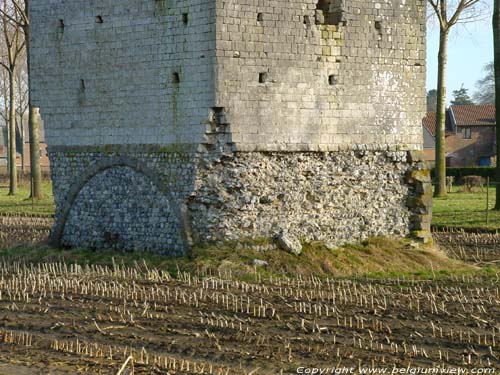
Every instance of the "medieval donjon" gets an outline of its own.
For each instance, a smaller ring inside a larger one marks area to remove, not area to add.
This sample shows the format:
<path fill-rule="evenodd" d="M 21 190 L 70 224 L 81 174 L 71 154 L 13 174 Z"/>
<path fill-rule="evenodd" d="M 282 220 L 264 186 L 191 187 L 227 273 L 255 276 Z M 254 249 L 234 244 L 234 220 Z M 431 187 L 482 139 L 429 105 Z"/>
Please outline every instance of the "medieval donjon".
<path fill-rule="evenodd" d="M 270 237 L 283 230 L 301 240 L 323 240 L 337 243 L 379 235 L 404 235 L 429 230 L 429 181 L 417 151 L 422 148 L 421 120 L 425 109 L 425 0 L 40 0 L 31 2 L 31 40 L 32 98 L 45 120 L 57 210 L 53 238 L 65 245 L 101 248 L 147 249 L 170 254 L 183 254 L 190 243 L 213 240 Z"/>

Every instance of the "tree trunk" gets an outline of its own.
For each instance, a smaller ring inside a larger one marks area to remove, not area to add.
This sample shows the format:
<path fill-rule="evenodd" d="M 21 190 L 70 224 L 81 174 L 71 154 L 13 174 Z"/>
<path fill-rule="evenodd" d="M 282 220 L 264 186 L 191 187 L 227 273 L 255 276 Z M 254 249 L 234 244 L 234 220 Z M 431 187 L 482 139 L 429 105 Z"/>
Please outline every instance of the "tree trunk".
<path fill-rule="evenodd" d="M 440 39 L 438 59 L 438 74 L 437 97 L 436 126 L 436 154 L 435 156 L 437 185 L 436 186 L 434 196 L 438 197 L 442 197 L 446 196 L 446 152 L 445 139 L 446 131 L 445 127 L 446 117 L 446 76 L 447 56 L 448 30 L 440 29 Z"/>
<path fill-rule="evenodd" d="M 40 152 L 39 139 L 38 109 L 33 107 L 30 102 L 29 107 L 29 129 L 30 151 L 30 163 L 32 183 L 32 188 L 31 197 L 38 199 L 42 197 L 41 186 Z"/>
<path fill-rule="evenodd" d="M 26 166 L 25 150 L 24 145 L 25 138 L 24 129 L 24 125 L 23 120 L 21 115 L 19 119 L 20 122 L 19 127 L 21 143 L 21 169 L 22 173 L 21 182 L 24 175 Z"/>
<path fill-rule="evenodd" d="M 31 91 L 30 58 L 30 35 L 29 24 L 25 24 L 24 28 L 27 56 L 27 67 L 28 79 L 29 95 L 28 99 L 29 113 L 29 129 L 30 165 L 32 184 L 31 198 L 37 198 L 37 199 L 42 197 L 41 185 L 42 181 L 41 177 L 40 160 L 39 130 L 38 117 L 38 110 L 33 107 L 31 101 Z M 25 0 L 25 13 L 29 21 L 30 18 L 29 11 L 29 0 Z"/>
<path fill-rule="evenodd" d="M 500 183 L 500 122 L 500 52 L 500 32 L 499 28 L 500 24 L 500 0 L 494 0 L 493 22 L 494 50 L 494 61 L 495 83 L 495 95 L 496 117 L 496 182 Z M 495 210 L 500 210 L 500 189 L 497 184 L 496 191 L 496 197 Z"/>
<path fill-rule="evenodd" d="M 9 72 L 9 86 L 10 90 L 9 97 L 9 154 L 10 161 L 9 168 L 9 176 L 10 180 L 9 189 L 9 195 L 15 195 L 17 192 L 17 171 L 16 148 L 16 122 L 15 99 L 15 81 L 14 72 L 12 68 Z"/>

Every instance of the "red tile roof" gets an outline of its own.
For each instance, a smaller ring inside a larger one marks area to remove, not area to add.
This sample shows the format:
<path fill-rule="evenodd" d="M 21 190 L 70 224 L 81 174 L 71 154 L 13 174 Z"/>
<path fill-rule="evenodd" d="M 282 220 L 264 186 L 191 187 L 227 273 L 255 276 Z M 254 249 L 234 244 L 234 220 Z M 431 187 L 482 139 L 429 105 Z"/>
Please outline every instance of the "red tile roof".
<path fill-rule="evenodd" d="M 436 112 L 428 112 L 426 116 L 423 118 L 422 123 L 425 128 L 431 133 L 431 135 L 435 137 L 436 131 L 436 126 L 435 128 L 436 120 Z"/>
<path fill-rule="evenodd" d="M 437 136 L 436 135 L 436 112 L 428 112 L 426 116 L 423 118 L 422 123 L 423 126 L 426 127 L 433 137 Z M 451 123 L 450 114 L 448 110 L 446 112 L 445 123 L 445 127 L 446 135 L 453 133 L 453 129 Z"/>
<path fill-rule="evenodd" d="M 456 126 L 493 126 L 496 124 L 495 115 L 495 105 L 452 105 L 450 108 L 453 113 L 455 120 Z"/>

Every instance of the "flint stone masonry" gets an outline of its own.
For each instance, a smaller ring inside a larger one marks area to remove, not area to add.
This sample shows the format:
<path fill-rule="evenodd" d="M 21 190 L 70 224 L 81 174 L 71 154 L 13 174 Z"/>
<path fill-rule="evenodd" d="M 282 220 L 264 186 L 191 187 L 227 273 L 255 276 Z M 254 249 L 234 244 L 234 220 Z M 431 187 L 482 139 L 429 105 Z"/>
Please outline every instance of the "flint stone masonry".
<path fill-rule="evenodd" d="M 144 249 L 175 255 L 183 255 L 194 242 L 272 237 L 284 231 L 291 241 L 323 240 L 333 244 L 379 235 L 406 235 L 412 233 L 427 239 L 430 219 L 429 180 L 417 152 L 422 149 L 421 119 L 425 110 L 425 0 L 131 0 L 90 2 L 86 0 L 42 0 L 31 3 L 31 62 L 33 103 L 41 108 L 52 167 L 56 212 L 52 238 L 63 245 L 101 248 Z"/>
<path fill-rule="evenodd" d="M 322 241 L 339 244 L 375 236 L 388 235 L 407 236 L 410 232 L 410 228 L 421 229 L 409 224 L 415 216 L 407 208 L 408 198 L 417 196 L 416 186 L 405 184 L 405 176 L 419 166 L 408 163 L 407 152 L 350 152 L 308 153 L 241 153 L 211 164 L 209 168 L 199 169 L 198 188 L 188 201 L 193 231 L 202 240 L 208 238 L 237 240 L 241 238 L 252 238 L 256 232 L 265 237 L 280 237 L 283 231 L 286 238 L 298 238 L 308 241 Z"/>
<path fill-rule="evenodd" d="M 182 255 L 190 243 L 210 241 L 266 238 L 279 238 L 283 232 L 290 241 L 324 241 L 333 245 L 383 235 L 407 236 L 412 231 L 426 231 L 430 225 L 430 176 L 420 161 L 411 159 L 413 154 L 401 151 L 293 152 L 250 153 L 238 152 L 216 158 L 209 158 L 195 152 L 171 152 L 153 146 L 133 147 L 128 146 L 99 151 L 87 152 L 77 148 L 60 148 L 51 153 L 56 202 L 56 224 L 52 232 L 65 246 L 77 245 L 92 248 L 147 249 L 171 255 Z"/>
<path fill-rule="evenodd" d="M 74 203 L 66 222 L 66 229 L 62 237 L 62 244 L 71 245 L 77 243 L 82 247 L 91 248 L 111 248 L 129 250 L 156 250 L 164 247 L 171 250 L 171 254 L 182 255 L 183 239 L 179 236 L 182 232 L 176 212 L 171 208 L 168 195 L 163 195 L 151 180 L 129 167 L 117 167 L 106 170 L 96 175 L 83 187 Z"/>

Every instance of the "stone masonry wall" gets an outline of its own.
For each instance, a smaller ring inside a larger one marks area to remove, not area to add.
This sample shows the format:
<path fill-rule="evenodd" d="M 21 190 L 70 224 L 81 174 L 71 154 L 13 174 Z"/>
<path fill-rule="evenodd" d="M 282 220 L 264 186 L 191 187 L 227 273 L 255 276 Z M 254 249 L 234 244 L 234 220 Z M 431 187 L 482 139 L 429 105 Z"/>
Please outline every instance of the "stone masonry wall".
<path fill-rule="evenodd" d="M 430 225 L 429 187 L 418 182 L 431 182 L 424 172 L 417 172 L 424 165 L 410 158 L 406 152 L 367 151 L 351 151 L 346 152 L 306 153 L 237 153 L 214 163 L 199 172 L 196 191 L 190 196 L 188 205 L 191 219 L 192 232 L 197 235 L 196 240 L 219 239 L 237 240 L 243 238 L 272 237 L 281 232 L 286 232 L 304 241 L 320 240 L 336 244 L 361 240 L 375 236 L 391 235 L 404 236 L 422 229 L 421 224 L 426 222 Z M 421 204 L 426 195 L 427 205 Z"/>
<path fill-rule="evenodd" d="M 183 255 L 193 243 L 210 241 L 269 238 L 283 232 L 305 241 L 320 240 L 335 244 L 365 239 L 372 236 L 387 235 L 403 236 L 425 229 L 430 225 L 429 176 L 421 171 L 423 164 L 409 157 L 407 152 L 377 151 L 268 153 L 236 153 L 216 158 L 202 157 L 199 153 L 174 152 L 150 146 L 141 151 L 138 147 L 128 146 L 88 153 L 82 150 L 63 148 L 51 153 L 52 163 L 57 166 L 53 173 L 56 201 L 56 224 L 51 235 L 63 245 L 96 248 L 109 248 L 150 250 L 169 255 Z"/>
<path fill-rule="evenodd" d="M 413 151 L 422 149 L 422 119 L 425 109 L 425 0 L 40 0 L 30 2 L 32 97 L 45 122 L 48 150 L 51 161 L 56 214 L 52 237 L 64 245 L 101 248 L 144 249 L 175 255 L 184 254 L 194 242 L 227 239 L 270 237 L 283 230 L 302 240 L 323 240 L 336 243 L 385 234 L 403 235 L 428 229 L 430 219 L 429 176 Z"/>
<path fill-rule="evenodd" d="M 217 0 L 217 23 L 216 28 L 217 58 L 216 105 L 225 108 L 231 128 L 232 140 L 238 151 L 351 150 L 361 144 L 373 149 L 384 149 L 397 146 L 400 150 L 418 150 L 422 148 L 421 120 L 425 110 L 425 0 L 319 0 L 276 0 L 263 2 L 255 0 Z"/>
<path fill-rule="evenodd" d="M 47 143 L 51 146 L 126 144 L 198 144 L 202 142 L 211 108 L 214 102 L 215 4 L 212 0 L 97 0 L 43 0 L 30 2 L 32 18 L 31 47 L 32 88 L 31 92 L 34 105 L 39 106 L 45 123 Z"/>
<path fill-rule="evenodd" d="M 103 148 L 63 147 L 53 148 L 50 153 L 52 168 L 52 177 L 56 208 L 55 225 L 52 231 L 52 238 L 61 245 L 70 246 L 82 246 L 92 248 L 115 248 L 129 250 L 150 250 L 160 253 L 172 255 L 181 255 L 186 253 L 189 242 L 189 226 L 185 218 L 185 203 L 193 188 L 198 155 L 187 150 L 174 149 L 150 145 L 130 145 Z"/>
<path fill-rule="evenodd" d="M 422 147 L 421 119 L 425 110 L 425 0 L 274 0 L 266 2 L 255 0 L 99 0 L 46 0 L 31 2 L 32 22 L 32 96 L 34 104 L 40 107 L 46 125 L 48 145 L 184 144 L 200 145 L 213 135 L 210 123 L 213 112 L 224 114 L 229 125 L 227 143 L 238 151 L 331 151 L 352 149 L 363 143 L 371 149 L 398 148 L 402 150 L 416 150 Z"/>

